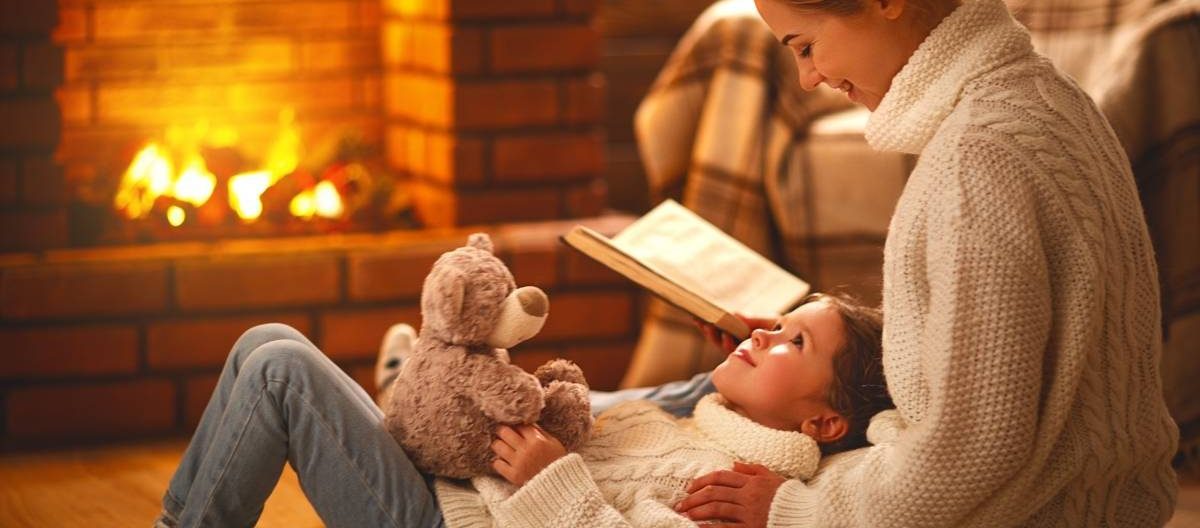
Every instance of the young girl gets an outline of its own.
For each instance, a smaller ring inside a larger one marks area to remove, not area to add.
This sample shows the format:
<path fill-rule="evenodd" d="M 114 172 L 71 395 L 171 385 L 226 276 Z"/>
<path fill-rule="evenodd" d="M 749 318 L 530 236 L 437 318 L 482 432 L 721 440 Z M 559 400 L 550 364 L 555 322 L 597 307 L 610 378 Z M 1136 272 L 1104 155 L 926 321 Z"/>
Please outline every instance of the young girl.
<path fill-rule="evenodd" d="M 298 332 L 282 325 L 265 325 L 248 331 L 236 344 L 204 416 L 163 499 L 164 509 L 155 526 L 246 526 L 255 522 L 286 461 L 296 470 L 303 490 L 328 526 L 625 526 L 693 524 L 671 508 L 690 491 L 692 479 L 719 469 L 768 470 L 794 478 L 810 478 L 821 455 L 864 445 L 868 420 L 891 403 L 882 380 L 880 315 L 840 297 L 814 295 L 802 306 L 780 318 L 774 330 L 756 329 L 712 375 L 719 392 L 702 399 L 691 418 L 677 419 L 649 402 L 628 402 L 600 415 L 593 437 L 579 453 L 566 453 L 558 441 L 533 426 L 500 427 L 494 444 L 496 477 L 475 478 L 471 483 L 437 480 L 435 500 L 428 477 L 418 473 L 382 426 L 382 414 L 366 394 Z"/>
<path fill-rule="evenodd" d="M 560 443 L 534 426 L 500 427 L 492 447 L 497 457 L 493 467 L 501 477 L 473 478 L 470 487 L 439 479 L 435 488 L 448 526 L 548 527 L 555 526 L 691 526 L 695 524 L 672 508 L 690 492 L 693 479 L 722 469 L 762 467 L 787 478 L 807 480 L 814 474 L 821 452 L 831 453 L 865 445 L 866 424 L 875 413 L 892 405 L 882 380 L 880 315 L 841 297 L 814 295 L 798 308 L 780 318 L 773 330 L 757 329 L 712 373 L 717 392 L 701 399 L 690 418 L 678 419 L 650 401 L 631 401 L 617 406 L 599 415 L 592 439 L 577 453 L 567 454 Z"/>

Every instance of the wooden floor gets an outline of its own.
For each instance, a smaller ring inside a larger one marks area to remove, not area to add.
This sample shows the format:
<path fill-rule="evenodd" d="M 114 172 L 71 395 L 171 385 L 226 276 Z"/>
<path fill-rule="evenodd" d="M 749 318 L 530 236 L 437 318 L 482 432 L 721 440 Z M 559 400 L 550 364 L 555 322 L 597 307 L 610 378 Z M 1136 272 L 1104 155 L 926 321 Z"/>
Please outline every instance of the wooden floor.
<path fill-rule="evenodd" d="M 149 527 L 159 511 L 162 493 L 186 445 L 183 440 L 41 453 L 11 454 L 0 456 L 0 528 L 30 527 Z M 266 505 L 258 527 L 297 528 L 321 527 L 322 523 L 301 492 L 295 475 L 289 467 Z M 1200 528 L 1200 480 L 1187 480 L 1181 490 L 1177 512 L 1167 528 Z"/>

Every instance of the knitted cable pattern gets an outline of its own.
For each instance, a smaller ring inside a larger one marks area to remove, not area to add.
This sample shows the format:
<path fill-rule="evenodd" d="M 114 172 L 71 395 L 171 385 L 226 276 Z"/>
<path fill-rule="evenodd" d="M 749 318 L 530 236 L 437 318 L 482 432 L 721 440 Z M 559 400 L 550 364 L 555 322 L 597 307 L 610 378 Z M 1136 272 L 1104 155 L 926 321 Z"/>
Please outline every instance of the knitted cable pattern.
<path fill-rule="evenodd" d="M 727 408 L 719 394 L 712 394 L 699 401 L 694 418 L 679 420 L 646 401 L 629 402 L 610 409 L 597 418 L 592 439 L 578 452 L 556 461 L 519 489 L 495 477 L 472 479 L 473 492 L 453 481 L 437 481 L 437 494 L 449 528 L 478 525 L 504 527 L 573 526 L 601 527 L 692 526 L 691 522 L 671 508 L 686 496 L 685 489 L 693 479 L 713 471 L 731 468 L 734 460 L 763 464 L 774 471 L 792 478 L 809 478 L 816 469 L 820 451 L 814 440 L 800 433 L 773 430 L 750 421 Z"/>

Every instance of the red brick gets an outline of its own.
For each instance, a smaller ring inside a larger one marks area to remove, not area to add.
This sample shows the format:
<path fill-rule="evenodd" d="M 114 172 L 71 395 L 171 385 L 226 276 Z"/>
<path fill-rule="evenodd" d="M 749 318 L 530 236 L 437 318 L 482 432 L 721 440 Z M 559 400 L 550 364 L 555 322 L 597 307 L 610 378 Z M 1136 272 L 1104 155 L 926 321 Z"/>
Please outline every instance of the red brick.
<path fill-rule="evenodd" d="M 0 211 L 0 251 L 9 250 L 40 250 L 64 247 L 69 243 L 68 221 L 65 209 L 37 210 L 29 209 L 19 210 Z"/>
<path fill-rule="evenodd" d="M 466 19 L 527 18 L 554 14 L 556 0 L 512 0 L 501 2 L 490 0 L 448 0 L 450 5 L 449 13 L 455 20 Z"/>
<path fill-rule="evenodd" d="M 92 88 L 87 86 L 66 86 L 56 91 L 55 98 L 58 102 L 63 123 L 67 124 L 68 131 L 71 125 L 85 125 L 92 121 L 94 112 L 93 105 Z M 69 137 L 64 132 L 63 145 L 71 143 Z"/>
<path fill-rule="evenodd" d="M 518 285 L 522 286 L 531 285 L 546 289 L 553 287 L 558 283 L 558 262 L 557 253 L 552 247 L 542 249 L 533 249 L 511 252 L 508 256 L 508 264 Z"/>
<path fill-rule="evenodd" d="M 141 81 L 207 81 L 218 75 L 222 80 L 245 76 L 270 77 L 290 74 L 298 70 L 297 58 L 300 54 L 293 47 L 292 39 L 278 36 L 239 37 L 237 46 L 219 43 L 199 44 L 161 43 L 151 47 L 76 47 L 66 51 L 64 68 L 67 81 L 130 79 Z"/>
<path fill-rule="evenodd" d="M 454 85 L 455 103 L 453 128 L 461 129 L 487 129 L 555 124 L 558 113 L 558 91 L 556 83 L 551 80 L 516 80 L 512 81 L 459 81 Z"/>
<path fill-rule="evenodd" d="M 396 29 L 392 33 L 401 39 L 385 38 L 385 53 L 395 57 L 408 59 L 398 63 L 433 72 L 458 74 L 479 73 L 483 70 L 484 48 L 483 30 L 476 28 L 430 23 L 407 24 L 411 40 L 407 41 L 403 40 L 404 30 Z M 392 48 L 408 45 L 409 49 Z"/>
<path fill-rule="evenodd" d="M 527 372 L 532 373 L 540 366 L 554 359 L 563 357 L 563 348 L 543 345 L 539 346 L 530 346 L 523 344 L 519 344 L 509 350 L 512 364 L 517 365 Z"/>
<path fill-rule="evenodd" d="M 189 377 L 184 384 L 184 425 L 187 430 L 192 431 L 197 427 L 210 400 L 216 388 L 219 378 L 219 373 Z"/>
<path fill-rule="evenodd" d="M 589 345 L 568 346 L 564 357 L 578 364 L 583 371 L 591 389 L 608 391 L 617 389 L 632 358 L 635 347 L 635 341 L 631 339 L 625 342 Z"/>
<path fill-rule="evenodd" d="M 555 292 L 550 295 L 550 313 L 545 326 L 539 334 L 530 341 L 535 344 L 583 338 L 618 337 L 632 336 L 634 319 L 634 292 Z"/>
<path fill-rule="evenodd" d="M 405 299 L 419 299 L 425 277 L 429 272 L 434 262 L 445 252 L 461 246 L 464 241 L 455 239 L 389 250 L 356 253 L 348 256 L 348 290 L 350 301 L 371 301 Z"/>
<path fill-rule="evenodd" d="M 91 438 L 129 437 L 141 434 L 166 432 L 174 428 L 176 415 L 175 386 L 166 380 L 139 380 L 126 382 L 79 385 L 54 385 L 27 387 L 11 389 L 7 396 L 7 434 L 18 439 L 42 439 L 75 440 Z"/>
<path fill-rule="evenodd" d="M 166 37 L 207 35 L 216 32 L 259 33 L 272 31 L 343 30 L 353 28 L 356 9 L 351 2 L 307 1 L 288 3 L 286 9 L 273 2 L 240 2 L 227 4 L 216 10 L 210 5 L 167 2 L 129 4 L 109 2 L 97 3 L 94 8 L 95 40 L 100 42 L 123 39 L 129 37 L 157 36 Z"/>
<path fill-rule="evenodd" d="M 573 249 L 565 249 L 565 271 L 566 283 L 574 285 L 610 285 L 629 286 L 633 283 L 629 280 L 593 259 Z"/>
<path fill-rule="evenodd" d="M 343 369 L 365 392 L 373 398 L 376 398 L 376 392 L 374 378 L 374 365 L 364 365 L 344 366 Z"/>
<path fill-rule="evenodd" d="M 561 8 L 565 14 L 577 16 L 591 16 L 596 14 L 599 2 L 596 0 L 561 0 Z"/>
<path fill-rule="evenodd" d="M 544 181 L 548 179 L 572 180 L 599 175 L 603 169 L 603 153 L 604 145 L 602 136 L 596 133 L 560 133 L 501 137 L 496 140 L 493 151 L 495 176 L 496 181 Z"/>
<path fill-rule="evenodd" d="M 0 127 L 0 148 L 43 148 L 56 146 L 60 133 L 58 106 L 50 95 L 11 98 L 0 100 L 0 122 L 11 125 Z M 21 126 L 10 126 L 17 123 Z"/>
<path fill-rule="evenodd" d="M 394 308 L 330 312 L 321 315 L 320 320 L 322 340 L 320 344 L 324 353 L 337 360 L 367 359 L 376 357 L 384 334 L 391 325 L 399 323 L 407 323 L 419 329 L 421 321 L 419 307 L 414 304 Z"/>
<path fill-rule="evenodd" d="M 553 187 L 510 189 L 499 188 L 485 189 L 454 189 L 440 185 L 418 182 L 412 186 L 415 210 L 425 226 L 446 227 L 506 222 L 528 221 L 558 218 L 562 209 L 560 192 Z"/>
<path fill-rule="evenodd" d="M 54 318 L 63 317 L 96 317 L 145 314 L 159 312 L 167 307 L 166 278 L 166 264 L 156 263 L 93 264 L 70 264 L 4 268 L 0 284 L 1 313 L 5 319 Z"/>
<path fill-rule="evenodd" d="M 380 63 L 380 43 L 375 39 L 369 39 L 348 40 L 344 38 L 336 40 L 314 40 L 305 42 L 300 46 L 302 67 L 309 72 L 346 71 L 367 71 L 377 68 Z"/>
<path fill-rule="evenodd" d="M 481 138 L 452 133 L 446 133 L 398 125 L 389 125 L 385 131 L 388 161 L 391 167 L 417 178 L 430 180 L 448 185 L 479 185 L 485 181 L 485 165 L 489 162 L 485 141 Z"/>
<path fill-rule="evenodd" d="M 57 20 L 57 1 L 2 0 L 0 4 L 0 10 L 3 14 L 0 18 L 0 35 L 48 35 L 55 25 Z"/>
<path fill-rule="evenodd" d="M 597 73 L 584 77 L 565 81 L 565 99 L 562 116 L 565 123 L 572 124 L 592 124 L 601 122 L 605 112 L 604 97 L 606 85 L 603 75 Z"/>
<path fill-rule="evenodd" d="M 9 44 L 2 44 L 0 47 L 0 90 L 7 91 L 15 90 L 20 85 L 20 74 L 18 56 L 18 46 Z"/>
<path fill-rule="evenodd" d="M 220 76 L 214 76 L 205 82 L 189 83 L 153 82 L 112 82 L 99 85 L 96 107 L 96 119 L 105 124 L 121 124 L 150 125 L 210 118 L 216 108 L 228 119 L 241 118 L 246 120 L 276 123 L 280 106 L 277 102 L 285 102 L 295 110 L 303 124 L 305 115 L 350 110 L 354 108 L 361 85 L 357 76 L 347 74 L 308 79 L 293 79 L 281 81 L 247 80 L 240 82 L 222 82 Z"/>
<path fill-rule="evenodd" d="M 449 128 L 454 125 L 454 96 L 452 83 L 447 78 L 435 76 L 404 73 L 389 73 L 383 77 L 383 102 L 386 116 L 403 118 L 423 124 Z"/>
<path fill-rule="evenodd" d="M 87 13 L 85 7 L 71 7 L 60 5 L 58 15 L 58 25 L 51 34 L 55 42 L 81 41 L 87 39 Z"/>
<path fill-rule="evenodd" d="M 67 205 L 67 194 L 63 169 L 48 157 L 26 157 L 23 164 L 22 195 L 24 203 L 30 205 Z"/>
<path fill-rule="evenodd" d="M 130 374 L 135 372 L 138 366 L 138 335 L 136 327 L 110 325 L 98 326 L 88 325 L 84 326 L 59 326 L 0 330 L 0 378 L 17 379 L 27 378 L 32 379 L 54 377 L 77 377 L 113 374 Z"/>
<path fill-rule="evenodd" d="M 252 256 L 221 257 L 210 260 L 183 261 L 176 264 L 175 285 L 178 305 L 184 310 L 200 310 L 302 305 L 335 302 L 340 298 L 338 261 L 333 255 L 307 256 L 269 257 Z"/>
<path fill-rule="evenodd" d="M 26 43 L 23 48 L 23 88 L 34 90 L 49 90 L 63 83 L 63 53 L 62 49 L 48 42 L 43 43 Z"/>
<path fill-rule="evenodd" d="M 583 182 L 564 191 L 566 195 L 564 199 L 567 217 L 575 218 L 587 218 L 601 215 L 608 208 L 608 181 L 604 178 L 594 178 L 593 180 Z"/>
<path fill-rule="evenodd" d="M 147 329 L 147 354 L 149 368 L 158 370 L 184 369 L 202 367 L 222 367 L 236 340 L 247 330 L 260 324 L 278 322 L 291 326 L 307 336 L 311 335 L 310 319 L 302 314 L 283 314 L 175 320 L 150 323 Z"/>
<path fill-rule="evenodd" d="M 500 27 L 491 31 L 490 50 L 490 66 L 492 71 L 503 73 L 534 71 L 584 70 L 593 68 L 597 65 L 599 57 L 599 36 L 595 29 L 586 24 L 555 24 L 557 25 Z"/>
<path fill-rule="evenodd" d="M 18 202 L 20 196 L 19 193 L 20 175 L 15 162 L 11 160 L 0 159 L 0 205 L 12 205 Z"/>

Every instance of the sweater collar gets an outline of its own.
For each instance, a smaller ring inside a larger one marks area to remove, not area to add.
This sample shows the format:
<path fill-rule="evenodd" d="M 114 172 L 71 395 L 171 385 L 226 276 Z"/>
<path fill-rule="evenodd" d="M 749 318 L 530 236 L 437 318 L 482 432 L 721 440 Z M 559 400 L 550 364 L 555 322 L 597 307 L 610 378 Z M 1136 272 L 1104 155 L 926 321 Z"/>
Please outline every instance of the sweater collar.
<path fill-rule="evenodd" d="M 816 470 L 820 455 L 818 446 L 812 438 L 799 432 L 773 429 L 757 423 L 727 408 L 727 401 L 718 392 L 706 396 L 698 403 L 693 416 L 697 428 L 707 437 L 735 458 L 744 462 L 763 465 L 785 477 L 805 479 L 810 478 Z"/>
<path fill-rule="evenodd" d="M 922 43 L 894 78 L 888 91 L 870 117 L 865 132 L 866 139 L 874 149 L 882 151 L 897 151 L 915 154 L 920 153 L 956 105 L 967 83 L 989 71 L 1030 54 L 1033 50 L 1028 32 L 1012 18 L 1002 0 L 964 0 L 963 4 L 940 23 Z"/>

